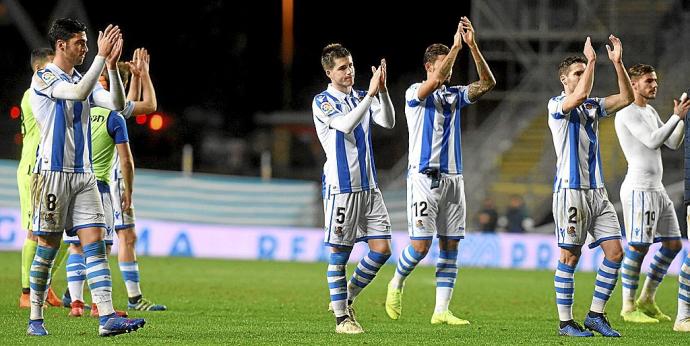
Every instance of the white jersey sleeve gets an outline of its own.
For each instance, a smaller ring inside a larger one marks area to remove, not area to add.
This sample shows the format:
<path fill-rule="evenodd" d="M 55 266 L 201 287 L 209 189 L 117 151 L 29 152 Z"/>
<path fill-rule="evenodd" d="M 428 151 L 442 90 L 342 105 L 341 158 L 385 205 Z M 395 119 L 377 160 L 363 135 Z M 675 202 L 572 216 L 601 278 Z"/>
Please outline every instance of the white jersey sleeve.
<path fill-rule="evenodd" d="M 53 91 L 58 84 L 63 83 L 67 83 L 59 77 L 56 73 L 48 69 L 41 69 L 36 72 L 32 80 L 32 88 L 35 92 L 43 95 L 51 99 L 54 99 L 53 95 Z"/>

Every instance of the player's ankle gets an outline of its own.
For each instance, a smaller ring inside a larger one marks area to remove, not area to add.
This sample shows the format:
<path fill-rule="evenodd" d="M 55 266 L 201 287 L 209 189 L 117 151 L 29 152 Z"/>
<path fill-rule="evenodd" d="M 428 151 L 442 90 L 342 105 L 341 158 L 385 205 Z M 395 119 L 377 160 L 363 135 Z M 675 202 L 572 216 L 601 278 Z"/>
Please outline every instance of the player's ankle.
<path fill-rule="evenodd" d="M 562 328 L 566 327 L 566 326 L 571 324 L 574 323 L 574 320 L 570 319 L 572 320 L 564 321 L 560 321 L 559 327 Z"/>
<path fill-rule="evenodd" d="M 142 295 L 138 295 L 134 297 L 129 297 L 128 300 L 130 304 L 135 304 L 139 302 L 142 298 Z"/>
<path fill-rule="evenodd" d="M 604 316 L 603 315 L 603 313 L 601 313 L 595 312 L 590 310 L 588 313 L 588 316 L 591 318 L 595 318 Z"/>

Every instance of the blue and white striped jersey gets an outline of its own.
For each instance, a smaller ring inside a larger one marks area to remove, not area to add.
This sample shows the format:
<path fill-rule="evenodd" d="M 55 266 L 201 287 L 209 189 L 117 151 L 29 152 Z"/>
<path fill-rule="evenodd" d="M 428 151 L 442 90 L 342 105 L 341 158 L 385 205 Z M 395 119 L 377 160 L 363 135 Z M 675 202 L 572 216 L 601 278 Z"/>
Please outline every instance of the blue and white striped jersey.
<path fill-rule="evenodd" d="M 461 119 L 461 109 L 470 103 L 467 86 L 459 86 L 447 87 L 443 85 L 424 100 L 418 100 L 418 90 L 422 83 L 415 83 L 406 90 L 406 103 L 405 112 L 408 125 L 409 139 L 409 148 L 408 169 L 414 172 L 421 172 L 428 168 L 438 168 L 442 173 L 453 174 L 462 174 Z"/>
<path fill-rule="evenodd" d="M 564 114 L 562 108 L 566 95 L 564 93 L 550 99 L 548 105 L 549 118 L 548 124 L 552 134 L 555 151 L 557 156 L 556 175 L 554 183 L 554 192 L 561 188 L 580 189 L 592 189 L 604 187 L 603 171 L 601 165 L 601 157 L 598 136 L 598 119 L 609 116 L 606 112 L 604 104 L 604 98 L 588 98 L 580 105 L 572 110 L 568 114 Z"/>
<path fill-rule="evenodd" d="M 327 90 L 315 96 L 312 106 L 314 121 L 318 137 L 326 154 L 326 162 L 324 166 L 323 186 L 324 194 L 334 194 L 364 191 L 377 188 L 377 180 L 370 129 L 374 115 L 381 111 L 381 105 L 377 97 L 373 97 L 369 110 L 364 116 L 361 121 L 349 135 L 328 126 L 329 118 L 333 117 L 344 116 L 357 106 L 362 98 L 366 97 L 366 91 L 354 90 L 349 94 L 342 93 L 329 84 Z"/>
<path fill-rule="evenodd" d="M 40 128 L 41 134 L 39 153 L 36 164 L 37 170 L 45 170 L 67 172 L 92 172 L 90 116 L 90 108 L 93 103 L 93 94 L 100 92 L 107 92 L 98 82 L 93 91 L 85 101 L 77 101 L 54 98 L 52 94 L 54 87 L 61 83 L 78 83 L 82 77 L 76 70 L 71 77 L 54 64 L 50 63 L 43 69 L 36 72 L 33 77 L 31 87 L 30 103 Z"/>

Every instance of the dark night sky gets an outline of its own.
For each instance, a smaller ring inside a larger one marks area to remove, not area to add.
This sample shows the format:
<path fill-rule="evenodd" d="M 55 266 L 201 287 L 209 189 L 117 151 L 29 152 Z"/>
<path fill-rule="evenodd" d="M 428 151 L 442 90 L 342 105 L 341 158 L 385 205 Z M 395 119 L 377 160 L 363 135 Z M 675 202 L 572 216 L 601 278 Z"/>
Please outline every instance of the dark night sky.
<path fill-rule="evenodd" d="M 174 119 L 168 131 L 140 143 L 133 140 L 133 149 L 142 166 L 158 166 L 147 159 L 151 146 L 155 146 L 159 157 L 176 154 L 183 143 L 199 141 L 205 130 L 211 126 L 229 136 L 243 136 L 256 127 L 251 117 L 257 112 L 270 112 L 283 108 L 283 70 L 280 57 L 281 21 L 281 1 L 232 2 L 228 1 L 195 1 L 186 6 L 176 5 L 162 9 L 163 3 L 125 0 L 107 4 L 100 1 L 84 1 L 91 30 L 95 32 L 112 22 L 122 26 L 125 38 L 124 58 L 129 59 L 135 47 L 146 46 L 151 54 L 151 73 L 157 90 L 159 110 L 168 114 Z M 459 17 L 469 14 L 469 2 L 461 1 L 433 9 L 426 3 L 424 8 L 413 8 L 394 2 L 351 1 L 330 7 L 322 2 L 297 0 L 295 6 L 295 52 L 292 73 L 292 95 L 287 104 L 293 110 L 309 110 L 312 97 L 328 84 L 319 63 L 322 46 L 332 42 L 340 42 L 351 50 L 358 73 L 355 87 L 366 88 L 369 74 L 368 65 L 376 64 L 381 57 L 387 58 L 389 69 L 389 86 L 398 82 L 408 84 L 423 78 L 422 55 L 425 47 L 434 42 L 450 43 Z M 12 24 L 0 27 L 0 35 L 5 48 L 0 51 L 0 70 L 3 77 L 0 83 L 0 158 L 17 158 L 18 149 L 12 139 L 18 128 L 18 122 L 8 120 L 8 106 L 17 104 L 31 80 L 28 60 L 30 49 Z M 54 2 L 42 0 L 22 0 L 21 4 L 25 7 L 43 35 L 48 31 Z M 223 116 L 191 119 L 188 115 L 190 107 L 197 107 L 211 114 L 214 109 Z M 93 35 L 87 60 L 91 59 L 97 51 Z M 393 95 L 394 102 L 402 102 L 402 95 Z M 130 133 L 142 130 L 131 124 Z M 467 59 L 466 54 L 461 54 L 461 64 Z"/>

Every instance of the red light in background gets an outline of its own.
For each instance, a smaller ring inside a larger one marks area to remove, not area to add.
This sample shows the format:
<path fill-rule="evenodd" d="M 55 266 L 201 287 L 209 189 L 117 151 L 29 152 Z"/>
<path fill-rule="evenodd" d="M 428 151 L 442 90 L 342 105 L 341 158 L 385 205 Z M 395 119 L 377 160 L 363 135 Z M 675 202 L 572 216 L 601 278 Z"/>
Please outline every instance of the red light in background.
<path fill-rule="evenodd" d="M 149 124 L 150 129 L 156 131 L 160 130 L 163 126 L 163 117 L 159 114 L 153 114 L 151 117 Z"/>
<path fill-rule="evenodd" d="M 140 114 L 135 117 L 135 120 L 137 124 L 142 125 L 146 123 L 147 119 L 147 115 L 145 114 Z"/>
<path fill-rule="evenodd" d="M 22 144 L 23 142 L 23 137 L 21 133 L 16 133 L 14 137 L 14 143 L 18 145 Z"/>
<path fill-rule="evenodd" d="M 12 106 L 10 110 L 10 118 L 12 119 L 16 119 L 20 117 L 21 113 L 21 108 L 15 105 L 16 106 Z"/>

